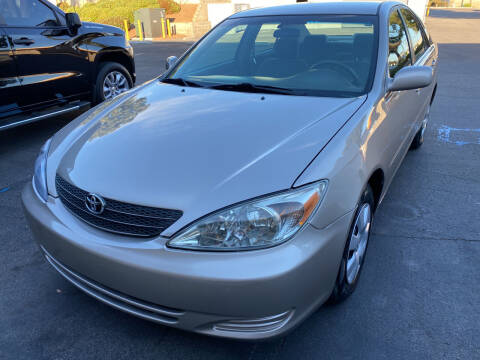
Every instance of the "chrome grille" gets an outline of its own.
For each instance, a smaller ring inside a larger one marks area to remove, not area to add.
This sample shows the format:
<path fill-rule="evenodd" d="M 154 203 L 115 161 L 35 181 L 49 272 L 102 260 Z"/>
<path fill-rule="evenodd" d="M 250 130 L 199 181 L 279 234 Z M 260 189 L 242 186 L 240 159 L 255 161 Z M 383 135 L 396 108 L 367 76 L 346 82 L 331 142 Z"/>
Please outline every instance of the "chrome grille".
<path fill-rule="evenodd" d="M 57 175 L 56 178 L 56 186 L 57 192 L 62 202 L 68 210 L 84 221 L 103 230 L 121 234 L 136 236 L 147 237 L 158 235 L 181 217 L 183 212 L 179 210 L 165 209 L 156 208 L 126 203 L 111 199 L 105 198 L 105 210 L 99 215 L 89 212 L 85 205 L 85 199 L 89 192 L 76 187 Z"/>

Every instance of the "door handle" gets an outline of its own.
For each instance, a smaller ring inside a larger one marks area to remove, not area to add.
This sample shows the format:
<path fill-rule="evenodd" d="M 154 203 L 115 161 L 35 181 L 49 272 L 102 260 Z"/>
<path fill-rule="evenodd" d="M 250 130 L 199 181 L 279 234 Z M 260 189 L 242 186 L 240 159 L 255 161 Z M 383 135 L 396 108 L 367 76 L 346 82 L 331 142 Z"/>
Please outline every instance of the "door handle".
<path fill-rule="evenodd" d="M 30 45 L 34 43 L 34 40 L 30 39 L 31 38 L 21 37 L 23 38 L 15 39 L 14 38 L 13 43 L 16 44 L 26 45 Z"/>

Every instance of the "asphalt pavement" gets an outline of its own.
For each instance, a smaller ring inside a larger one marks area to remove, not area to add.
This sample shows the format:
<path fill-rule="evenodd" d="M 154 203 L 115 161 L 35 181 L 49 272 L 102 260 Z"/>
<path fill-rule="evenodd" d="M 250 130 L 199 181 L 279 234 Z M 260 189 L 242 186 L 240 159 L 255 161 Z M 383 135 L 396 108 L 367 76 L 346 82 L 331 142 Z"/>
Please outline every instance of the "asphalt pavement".
<path fill-rule="evenodd" d="M 31 178 L 35 157 L 43 142 L 73 118 L 57 118 L 0 133 L 0 359 L 322 359 L 480 359 L 480 101 L 480 34 L 480 11 L 432 10 L 427 23 L 440 51 L 438 93 L 432 109 L 425 145 L 420 150 L 408 153 L 378 213 L 362 277 L 355 295 L 339 306 L 324 306 L 287 337 L 266 343 L 246 343 L 196 335 L 147 322 L 108 307 L 82 293 L 59 276 L 44 260 L 33 241 L 21 209 L 20 191 Z M 134 43 L 139 84 L 163 72 L 166 56 L 181 54 L 190 43 Z"/>

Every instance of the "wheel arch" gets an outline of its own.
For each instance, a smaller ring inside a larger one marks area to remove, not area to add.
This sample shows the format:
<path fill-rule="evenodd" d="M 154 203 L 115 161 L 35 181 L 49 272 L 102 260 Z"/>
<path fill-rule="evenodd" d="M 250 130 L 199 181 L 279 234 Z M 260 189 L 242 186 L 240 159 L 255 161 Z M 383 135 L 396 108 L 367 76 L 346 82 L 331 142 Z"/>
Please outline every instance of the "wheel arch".
<path fill-rule="evenodd" d="M 113 62 L 118 63 L 125 67 L 128 71 L 131 77 L 133 82 L 135 83 L 135 68 L 133 60 L 125 50 L 121 48 L 107 48 L 98 53 L 96 57 L 95 65 L 95 69 L 94 76 L 96 77 L 101 68 L 102 64 L 108 62 Z"/>
<path fill-rule="evenodd" d="M 430 106 L 432 104 L 436 95 L 437 87 L 438 84 L 435 84 L 432 94 L 430 102 Z"/>
<path fill-rule="evenodd" d="M 378 206 L 380 202 L 382 195 L 384 187 L 385 178 L 385 174 L 381 168 L 377 168 L 370 176 L 367 182 L 367 186 L 368 184 L 372 189 L 375 202 L 375 211 Z"/>

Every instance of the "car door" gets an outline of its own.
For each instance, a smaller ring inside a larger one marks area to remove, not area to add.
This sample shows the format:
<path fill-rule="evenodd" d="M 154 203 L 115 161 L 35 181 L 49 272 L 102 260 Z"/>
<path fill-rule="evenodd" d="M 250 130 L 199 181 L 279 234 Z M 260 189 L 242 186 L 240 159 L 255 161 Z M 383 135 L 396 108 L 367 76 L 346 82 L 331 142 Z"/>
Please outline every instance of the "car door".
<path fill-rule="evenodd" d="M 387 150 L 390 160 L 389 169 L 393 174 L 400 164 L 410 144 L 410 134 L 412 126 L 417 116 L 417 95 L 416 90 L 404 90 L 402 91 L 388 91 L 385 96 L 384 102 L 385 110 L 389 127 L 390 139 L 390 144 Z M 397 7 L 391 13 L 389 19 L 389 46 L 387 83 L 391 80 L 400 69 L 406 66 L 411 66 L 413 62 L 407 32 Z"/>
<path fill-rule="evenodd" d="M 91 90 L 89 84 L 89 64 L 86 51 L 76 45 L 77 36 L 72 36 L 67 29 L 63 15 L 55 11 L 46 3 L 40 0 L 1 0 L 4 4 L 3 17 L 6 24 L 5 29 L 13 47 L 18 76 L 22 86 L 22 95 L 19 101 L 21 107 L 43 106 L 55 103 L 62 103 L 87 93 Z"/>
<path fill-rule="evenodd" d="M 400 12 L 404 21 L 407 31 L 410 43 L 415 66 L 434 66 L 436 64 L 434 46 L 428 39 L 420 21 L 413 12 L 406 8 L 401 8 Z M 432 84 L 427 87 L 415 90 L 417 95 L 416 102 L 417 113 L 411 128 L 410 135 L 411 139 L 415 135 L 423 120 L 428 107 L 430 103 L 431 96 L 433 91 L 434 81 Z"/>
<path fill-rule="evenodd" d="M 19 111 L 18 99 L 20 95 L 20 82 L 17 76 L 17 72 L 12 48 L 6 34 L 1 26 L 2 21 L 1 12 L 0 15 L 0 129 L 2 126 L 2 119 Z"/>

